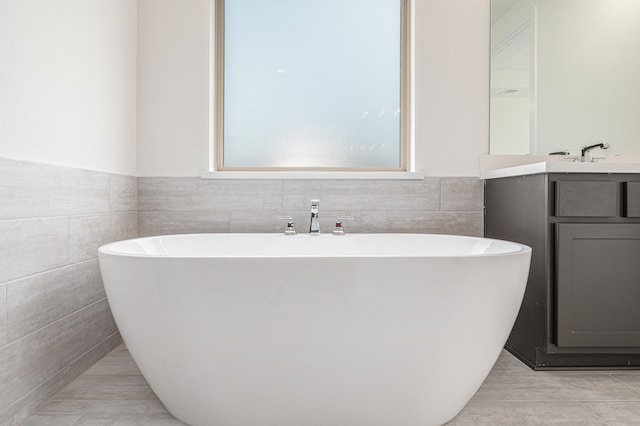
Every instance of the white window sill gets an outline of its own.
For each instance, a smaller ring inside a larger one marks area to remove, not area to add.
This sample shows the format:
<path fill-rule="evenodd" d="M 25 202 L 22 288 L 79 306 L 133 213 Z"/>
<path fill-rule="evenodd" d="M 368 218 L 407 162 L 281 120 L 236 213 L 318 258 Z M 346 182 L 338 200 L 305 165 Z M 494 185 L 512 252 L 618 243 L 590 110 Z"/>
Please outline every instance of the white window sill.
<path fill-rule="evenodd" d="M 204 179 L 360 179 L 383 180 L 420 180 L 424 179 L 424 174 L 419 172 L 333 172 L 329 171 L 325 172 L 311 171 L 275 171 L 271 172 L 253 171 L 233 171 L 215 172 L 208 171 L 202 173 L 201 178 Z"/>

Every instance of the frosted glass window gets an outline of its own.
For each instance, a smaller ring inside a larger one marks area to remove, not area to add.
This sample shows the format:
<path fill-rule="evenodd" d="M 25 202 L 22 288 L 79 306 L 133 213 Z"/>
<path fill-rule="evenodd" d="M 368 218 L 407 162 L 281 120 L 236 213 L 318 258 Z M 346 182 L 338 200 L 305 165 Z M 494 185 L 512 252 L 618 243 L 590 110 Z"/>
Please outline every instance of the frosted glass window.
<path fill-rule="evenodd" d="M 402 0 L 225 0 L 224 5 L 224 67 L 222 168 L 325 168 L 397 169 L 403 168 L 401 138 L 401 29 Z"/>

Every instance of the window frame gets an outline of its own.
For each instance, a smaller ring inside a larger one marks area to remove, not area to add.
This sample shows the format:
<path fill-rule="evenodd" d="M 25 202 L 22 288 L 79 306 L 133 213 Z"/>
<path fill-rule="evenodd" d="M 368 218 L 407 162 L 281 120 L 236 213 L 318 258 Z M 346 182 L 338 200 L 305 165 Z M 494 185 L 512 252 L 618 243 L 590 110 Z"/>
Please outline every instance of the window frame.
<path fill-rule="evenodd" d="M 412 108 L 411 40 L 411 0 L 398 0 L 400 4 L 400 116 L 400 167 L 381 168 L 377 167 L 239 167 L 224 166 L 224 87 L 225 25 L 224 0 L 212 0 L 214 4 L 213 9 L 214 14 L 213 21 L 214 52 L 213 77 L 214 95 L 213 106 L 213 137 L 210 161 L 214 172 L 381 172 L 410 172 L 411 162 L 410 155 Z"/>

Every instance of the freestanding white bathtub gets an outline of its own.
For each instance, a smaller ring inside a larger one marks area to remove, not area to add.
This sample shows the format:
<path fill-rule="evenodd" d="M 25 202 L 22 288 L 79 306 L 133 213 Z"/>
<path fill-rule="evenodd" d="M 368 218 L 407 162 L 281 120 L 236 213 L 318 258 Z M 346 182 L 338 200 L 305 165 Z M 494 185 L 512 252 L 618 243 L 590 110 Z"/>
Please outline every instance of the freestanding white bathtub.
<path fill-rule="evenodd" d="M 125 343 L 155 393 L 175 417 L 193 426 L 420 426 L 443 424 L 453 418 L 476 392 L 494 364 L 510 332 L 520 306 L 527 279 L 531 248 L 514 243 L 472 237 L 408 234 L 297 235 L 263 234 L 198 234 L 142 238 L 108 244 L 98 250 L 108 300 Z"/>

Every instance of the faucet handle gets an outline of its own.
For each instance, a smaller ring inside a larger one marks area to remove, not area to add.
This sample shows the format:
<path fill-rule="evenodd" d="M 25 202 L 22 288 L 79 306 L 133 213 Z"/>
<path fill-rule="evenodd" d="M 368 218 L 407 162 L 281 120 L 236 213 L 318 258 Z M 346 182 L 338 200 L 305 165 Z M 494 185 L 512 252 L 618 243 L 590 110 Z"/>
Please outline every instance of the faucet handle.
<path fill-rule="evenodd" d="M 590 162 L 595 163 L 599 161 L 597 160 L 605 160 L 608 158 L 606 157 L 590 157 Z"/>
<path fill-rule="evenodd" d="M 294 223 L 294 218 L 291 216 L 277 216 L 276 219 L 279 220 L 287 220 L 287 226 L 284 232 L 285 235 L 295 235 L 297 234 Z"/>
<path fill-rule="evenodd" d="M 345 235 L 345 233 L 342 225 L 342 221 L 345 220 L 350 219 L 354 219 L 354 217 L 352 216 L 338 216 L 336 220 L 335 228 L 333 232 L 333 235 Z"/>

